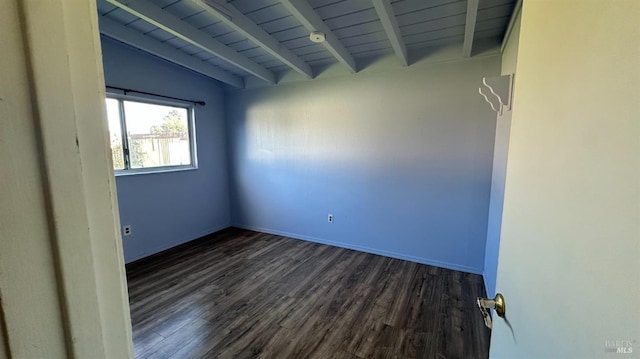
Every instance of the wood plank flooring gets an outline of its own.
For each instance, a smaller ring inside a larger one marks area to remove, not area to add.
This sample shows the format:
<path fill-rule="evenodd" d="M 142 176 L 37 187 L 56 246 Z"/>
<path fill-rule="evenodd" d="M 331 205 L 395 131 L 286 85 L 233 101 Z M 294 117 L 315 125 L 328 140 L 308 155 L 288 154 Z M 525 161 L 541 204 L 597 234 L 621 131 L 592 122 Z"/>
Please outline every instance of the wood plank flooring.
<path fill-rule="evenodd" d="M 488 358 L 489 333 L 475 305 L 475 297 L 484 295 L 484 285 L 480 276 L 334 247 L 272 235 L 231 228 L 127 265 L 127 271 L 136 358 L 410 358 L 463 359 Z"/>

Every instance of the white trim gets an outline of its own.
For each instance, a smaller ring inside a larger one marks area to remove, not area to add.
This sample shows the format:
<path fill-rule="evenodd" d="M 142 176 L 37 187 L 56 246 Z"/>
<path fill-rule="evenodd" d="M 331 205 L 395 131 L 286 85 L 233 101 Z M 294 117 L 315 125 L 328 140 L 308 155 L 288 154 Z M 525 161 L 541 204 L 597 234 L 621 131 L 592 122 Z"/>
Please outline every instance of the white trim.
<path fill-rule="evenodd" d="M 111 162 L 104 100 L 105 92 L 96 5 L 95 1 L 46 0 L 42 2 L 10 0 L 4 2 L 0 18 L 4 50 L 13 56 L 0 56 L 0 74 L 3 100 L 0 104 L 0 113 L 21 121 L 0 121 L 0 160 L 7 168 L 0 177 L 3 184 L 3 202 L 0 206 L 0 229 L 4 240 L 0 240 L 1 306 L 7 356 L 13 358 L 133 358 L 133 344 L 115 184 Z"/>
<path fill-rule="evenodd" d="M 115 177 L 125 177 L 134 175 L 153 174 L 157 174 L 178 172 L 189 171 L 193 171 L 199 168 L 195 166 L 162 166 L 160 167 L 154 167 L 137 169 L 121 170 L 114 170 Z"/>
<path fill-rule="evenodd" d="M 501 45 L 500 51 L 501 55 L 503 53 L 507 43 L 510 38 L 513 31 L 513 28 L 517 19 L 521 12 L 522 8 L 523 0 L 518 0 L 515 5 L 514 10 L 511 16 L 506 32 Z"/>
<path fill-rule="evenodd" d="M 430 265 L 442 268 L 460 271 L 468 273 L 482 275 L 482 269 L 436 260 L 407 255 L 395 252 L 380 250 L 368 247 L 328 240 L 310 236 L 303 235 L 261 227 L 232 223 L 230 227 L 235 227 L 255 231 L 288 237 L 342 248 L 350 249 L 373 254 L 409 261 L 422 264 Z"/>
<path fill-rule="evenodd" d="M 125 158 L 125 167 L 130 164 L 130 158 L 128 162 L 124 152 L 124 148 L 128 149 L 127 126 L 127 122 L 124 110 L 123 101 L 137 102 L 146 104 L 168 106 L 182 108 L 186 109 L 188 114 L 187 125 L 188 127 L 191 164 L 185 165 L 173 165 L 138 168 L 127 168 L 120 170 L 114 169 L 115 176 L 123 176 L 143 174 L 160 173 L 194 170 L 198 170 L 197 147 L 195 125 L 195 105 L 190 102 L 177 100 L 163 99 L 156 98 L 151 95 L 134 96 L 126 94 L 110 92 L 114 90 L 108 90 L 105 98 L 117 99 L 120 112 L 121 135 L 123 144 L 123 155 Z"/>

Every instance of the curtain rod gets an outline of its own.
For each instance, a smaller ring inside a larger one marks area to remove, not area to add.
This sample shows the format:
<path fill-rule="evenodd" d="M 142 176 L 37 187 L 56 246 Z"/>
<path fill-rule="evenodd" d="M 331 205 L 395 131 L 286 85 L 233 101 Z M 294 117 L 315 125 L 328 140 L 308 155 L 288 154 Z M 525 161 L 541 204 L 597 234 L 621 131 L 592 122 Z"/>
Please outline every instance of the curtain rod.
<path fill-rule="evenodd" d="M 195 105 L 199 105 L 204 106 L 207 104 L 203 101 L 200 101 L 184 99 L 182 98 L 174 97 L 163 95 L 147 92 L 130 89 L 112 86 L 104 86 L 109 89 L 113 89 L 123 91 L 124 95 L 125 95 L 129 92 L 159 97 L 176 100 L 193 103 Z"/>

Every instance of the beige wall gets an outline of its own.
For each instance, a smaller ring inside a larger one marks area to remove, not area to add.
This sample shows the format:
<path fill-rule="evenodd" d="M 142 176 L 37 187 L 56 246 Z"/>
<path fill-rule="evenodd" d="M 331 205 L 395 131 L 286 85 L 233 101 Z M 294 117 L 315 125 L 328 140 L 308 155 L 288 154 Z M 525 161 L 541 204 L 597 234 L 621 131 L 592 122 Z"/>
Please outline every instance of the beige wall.
<path fill-rule="evenodd" d="M 95 2 L 62 0 L 26 1 L 4 1 L 0 19 L 0 45 L 7 56 L 0 56 L 0 162 L 3 166 L 0 176 L 2 199 L 0 203 L 0 286 L 3 329 L 0 352 L 11 358 L 130 358 L 133 354 L 123 261 L 118 224 L 114 181 L 107 141 L 104 95 Z"/>
<path fill-rule="evenodd" d="M 42 176 L 33 114 L 24 57 L 23 38 L 20 31 L 20 18 L 17 1 L 5 1 L 0 16 L 0 47 L 12 56 L 0 56 L 1 81 L 0 106 L 0 162 L 3 166 L 0 176 L 2 188 L 2 200 L 0 204 L 0 228 L 2 235 L 0 242 L 0 288 L 2 292 L 2 310 L 9 330 L 11 349 L 11 357 L 24 357 L 43 358 L 47 356 L 62 358 L 67 355 L 64 338 L 61 308 L 56 283 L 56 275 L 51 244 L 48 240 L 49 234 L 45 200 L 42 185 Z M 25 252 L 29 253 L 30 261 L 25 261 Z"/>
<path fill-rule="evenodd" d="M 615 353 L 605 352 L 610 347 L 632 347 L 633 354 L 619 356 L 630 358 L 640 356 L 640 281 L 640 61 L 640 2 L 633 0 L 604 1 L 600 0 L 526 0 L 523 6 L 507 173 L 498 275 L 497 290 L 505 294 L 508 315 L 515 337 L 503 320 L 496 320 L 492 335 L 491 358 L 596 358 L 617 357 Z"/>
<path fill-rule="evenodd" d="M 8 358 L 8 354 L 7 349 L 5 344 L 6 338 L 7 340 L 6 334 L 2 325 L 0 325 L 0 359 L 4 359 Z M 0 310 L 0 324 L 1 322 L 2 313 Z"/>

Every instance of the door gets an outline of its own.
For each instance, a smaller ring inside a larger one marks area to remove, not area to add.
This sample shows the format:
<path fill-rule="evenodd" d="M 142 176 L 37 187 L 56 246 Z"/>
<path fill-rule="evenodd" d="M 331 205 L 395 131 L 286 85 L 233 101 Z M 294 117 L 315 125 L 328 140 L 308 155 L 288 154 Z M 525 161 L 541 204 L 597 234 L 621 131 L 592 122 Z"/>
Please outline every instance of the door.
<path fill-rule="evenodd" d="M 640 2 L 636 0 L 546 0 L 525 0 L 523 6 L 506 179 L 504 206 L 496 290 L 504 294 L 506 302 L 506 321 L 495 316 L 490 351 L 490 358 L 591 358 L 640 357 Z"/>
<path fill-rule="evenodd" d="M 133 349 L 124 263 L 117 215 L 118 211 L 108 138 L 96 3 L 92 1 L 42 0 L 3 0 L 0 15 L 0 223 L 0 358 L 133 358 Z"/>

